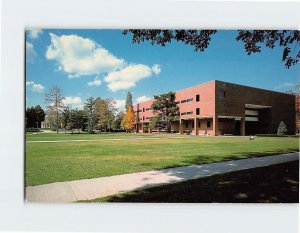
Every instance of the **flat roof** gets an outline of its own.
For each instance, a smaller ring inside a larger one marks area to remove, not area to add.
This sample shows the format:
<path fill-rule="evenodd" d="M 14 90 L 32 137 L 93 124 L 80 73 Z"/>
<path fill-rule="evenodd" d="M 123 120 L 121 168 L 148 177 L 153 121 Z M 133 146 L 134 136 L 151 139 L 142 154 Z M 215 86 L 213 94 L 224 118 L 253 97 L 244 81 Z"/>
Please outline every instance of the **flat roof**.
<path fill-rule="evenodd" d="M 293 94 L 287 93 L 276 91 L 266 89 L 250 86 L 234 83 L 218 80 L 212 80 L 199 84 L 197 84 L 191 87 L 190 87 L 175 91 L 175 93 L 194 88 L 198 86 L 200 86 L 208 83 L 215 82 L 223 83 L 227 84 L 240 86 L 244 87 L 251 88 L 264 91 L 273 92 L 275 93 L 288 95 L 293 96 Z M 135 104 L 134 106 L 138 104 L 146 103 L 152 101 L 153 101 L 154 98 L 152 98 L 152 99 Z"/>

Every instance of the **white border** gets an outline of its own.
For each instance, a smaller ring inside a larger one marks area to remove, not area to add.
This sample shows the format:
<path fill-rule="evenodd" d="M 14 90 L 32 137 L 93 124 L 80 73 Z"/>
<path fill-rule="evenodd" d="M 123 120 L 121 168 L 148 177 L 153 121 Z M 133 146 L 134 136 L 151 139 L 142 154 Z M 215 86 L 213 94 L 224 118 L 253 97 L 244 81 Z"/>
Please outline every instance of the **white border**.
<path fill-rule="evenodd" d="M 94 0 L 19 0 L 2 0 L 1 52 L 0 107 L 1 111 L 0 118 L 1 125 L 0 150 L 0 230 L 47 231 L 88 231 L 143 232 L 210 232 L 251 233 L 255 232 L 290 233 L 298 232 L 298 205 L 257 205 L 203 204 L 91 204 L 69 204 L 63 205 L 23 204 L 23 152 L 24 144 L 23 140 L 24 114 L 24 27 L 59 28 L 170 28 L 245 29 L 299 29 L 300 21 L 299 2 L 288 3 L 280 2 L 255 2 L 251 3 L 225 2 L 218 3 L 214 2 L 157 0 L 140 1 L 136 0 L 127 1 L 115 0 L 110 1 Z"/>

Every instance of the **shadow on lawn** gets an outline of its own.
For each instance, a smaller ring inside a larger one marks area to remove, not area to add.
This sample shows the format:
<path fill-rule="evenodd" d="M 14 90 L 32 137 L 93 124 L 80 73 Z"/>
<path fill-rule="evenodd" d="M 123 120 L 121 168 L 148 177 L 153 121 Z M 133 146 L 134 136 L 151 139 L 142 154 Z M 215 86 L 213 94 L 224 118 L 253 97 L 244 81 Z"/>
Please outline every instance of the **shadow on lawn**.
<path fill-rule="evenodd" d="M 241 163 L 241 159 L 225 165 L 223 164 L 210 170 L 209 164 L 200 165 L 203 169 L 196 169 L 197 166 L 192 166 L 188 174 L 183 170 L 179 169 L 171 173 L 168 169 L 161 171 L 171 177 L 167 182 L 177 182 L 180 180 L 184 182 L 157 187 L 153 187 L 156 183 L 151 183 L 142 187 L 140 190 L 99 199 L 99 201 L 116 202 L 150 202 L 155 203 L 159 202 L 178 203 L 272 203 L 295 203 L 299 202 L 299 161 L 295 161 L 291 162 L 263 167 L 248 169 L 252 167 L 250 163 Z M 239 166 L 239 169 L 246 169 L 248 170 L 237 171 L 225 174 L 218 174 L 229 166 Z M 193 180 L 185 181 L 190 173 L 194 175 L 210 176 Z M 260 158 L 257 162 L 263 162 L 266 158 Z M 151 178 L 144 178 L 147 180 Z"/>

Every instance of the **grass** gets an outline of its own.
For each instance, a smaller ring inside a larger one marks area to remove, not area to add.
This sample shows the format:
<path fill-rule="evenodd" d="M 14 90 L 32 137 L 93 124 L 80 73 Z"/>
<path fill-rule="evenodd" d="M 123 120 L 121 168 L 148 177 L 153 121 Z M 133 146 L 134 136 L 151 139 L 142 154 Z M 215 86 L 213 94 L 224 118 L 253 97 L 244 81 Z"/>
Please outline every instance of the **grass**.
<path fill-rule="evenodd" d="M 299 149 L 299 143 L 297 138 L 257 138 L 251 142 L 247 137 L 197 137 L 185 136 L 182 138 L 175 138 L 180 135 L 175 135 L 141 134 L 137 135 L 119 134 L 98 134 L 92 135 L 84 134 L 80 135 L 50 134 L 30 134 L 26 135 L 26 186 L 37 185 L 55 182 L 109 176 L 172 167 L 215 162 L 233 159 L 237 159 L 295 151 Z M 67 140 L 69 139 L 88 139 L 97 141 L 74 141 L 45 143 L 32 141 L 44 141 Z M 123 139 L 121 140 L 108 140 L 110 139 Z"/>
<path fill-rule="evenodd" d="M 155 203 L 159 202 L 172 203 L 299 203 L 299 161 L 295 161 L 282 164 L 227 173 L 199 179 L 142 190 L 134 191 L 130 192 L 83 202 L 140 202 Z"/>

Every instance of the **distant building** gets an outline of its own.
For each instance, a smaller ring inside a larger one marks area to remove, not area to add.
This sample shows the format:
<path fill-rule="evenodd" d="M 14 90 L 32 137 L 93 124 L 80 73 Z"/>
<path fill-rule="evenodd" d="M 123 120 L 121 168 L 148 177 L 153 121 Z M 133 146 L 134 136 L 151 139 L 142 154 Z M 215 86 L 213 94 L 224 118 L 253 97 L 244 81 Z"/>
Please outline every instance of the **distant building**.
<path fill-rule="evenodd" d="M 49 122 L 49 118 L 47 114 L 45 117 L 45 120 L 41 122 L 41 128 L 50 128 L 51 126 Z"/>
<path fill-rule="evenodd" d="M 275 134 L 281 120 L 285 123 L 290 134 L 294 134 L 295 130 L 295 96 L 290 94 L 277 92 L 214 80 L 206 83 L 182 90 L 176 92 L 176 101 L 179 107 L 180 113 L 179 120 L 172 123 L 172 131 L 182 133 L 190 132 L 195 135 L 244 135 L 267 134 Z M 136 132 L 145 132 L 149 123 L 150 118 L 154 116 L 151 107 L 154 99 L 134 105 L 134 110 L 137 118 L 136 127 Z M 157 131 L 162 130 L 158 127 Z"/>

